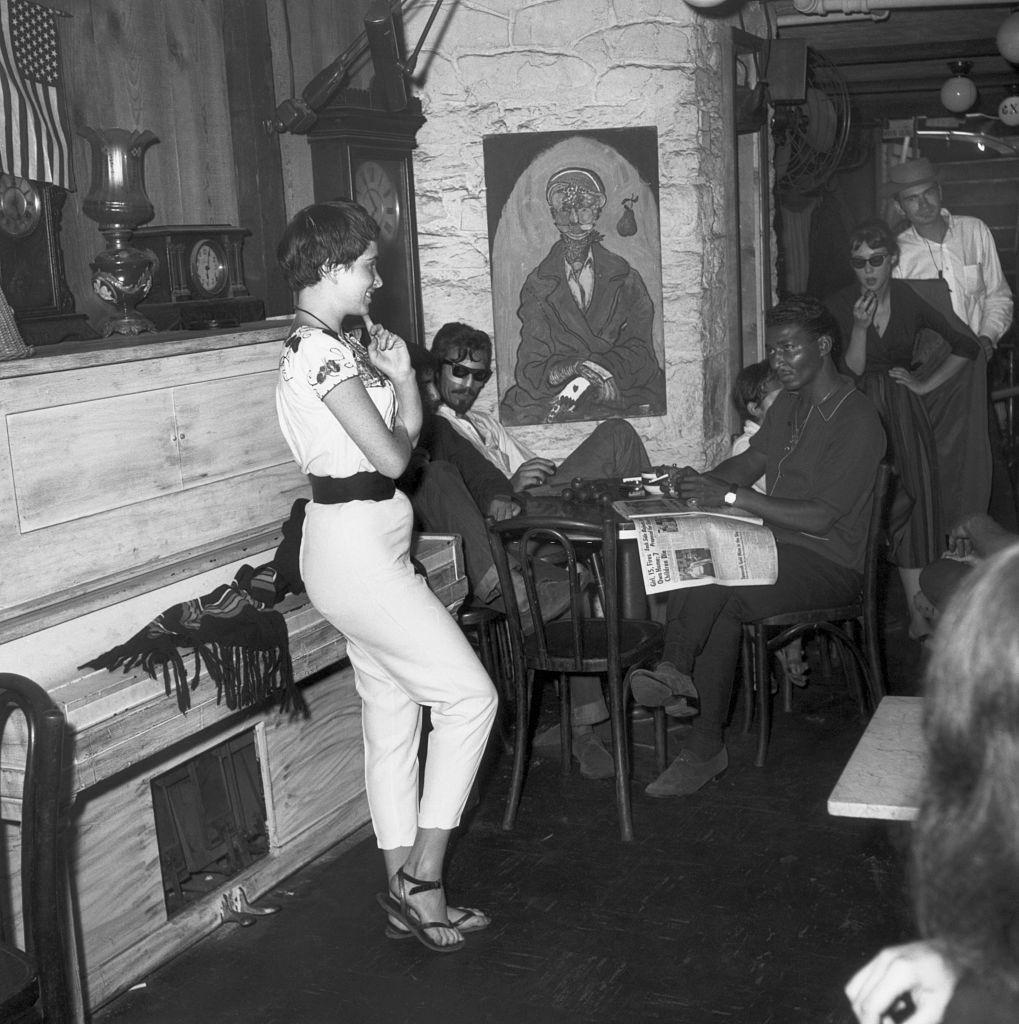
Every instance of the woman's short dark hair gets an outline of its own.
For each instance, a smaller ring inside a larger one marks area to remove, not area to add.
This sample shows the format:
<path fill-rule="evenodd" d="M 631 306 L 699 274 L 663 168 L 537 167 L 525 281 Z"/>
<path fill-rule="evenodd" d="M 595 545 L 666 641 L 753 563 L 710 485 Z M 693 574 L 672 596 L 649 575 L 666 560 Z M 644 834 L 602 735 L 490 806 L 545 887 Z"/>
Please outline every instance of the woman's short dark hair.
<path fill-rule="evenodd" d="M 925 736 L 927 767 L 919 814 L 913 834 L 913 892 L 921 934 L 940 943 L 960 973 L 971 971 L 1014 992 L 1019 991 L 1019 628 L 1019 544 L 996 555 L 975 571 L 953 598 L 939 621 L 925 678 Z"/>
<path fill-rule="evenodd" d="M 865 245 L 873 250 L 884 249 L 889 253 L 895 255 L 900 253 L 896 236 L 886 222 L 878 218 L 873 218 L 858 224 L 851 232 L 849 238 L 849 249 L 851 253 L 861 246 Z"/>
<path fill-rule="evenodd" d="M 768 359 L 744 367 L 737 376 L 733 389 L 733 398 L 739 414 L 744 420 L 753 417 L 748 408 L 750 403 L 759 404 L 770 391 L 777 390 L 781 385 L 770 364 Z"/>
<path fill-rule="evenodd" d="M 329 202 L 310 205 L 299 211 L 289 222 L 277 247 L 277 258 L 288 286 L 294 293 L 318 283 L 322 278 L 324 270 L 340 265 L 346 267 L 355 262 L 378 237 L 379 229 L 372 217 L 358 204 L 349 200 L 341 199 Z"/>
<path fill-rule="evenodd" d="M 460 322 L 451 322 L 443 325 L 436 333 L 431 348 L 431 352 L 437 365 L 445 360 L 459 362 L 466 359 L 483 362 L 490 365 L 492 357 L 492 342 L 490 336 L 485 332 Z"/>

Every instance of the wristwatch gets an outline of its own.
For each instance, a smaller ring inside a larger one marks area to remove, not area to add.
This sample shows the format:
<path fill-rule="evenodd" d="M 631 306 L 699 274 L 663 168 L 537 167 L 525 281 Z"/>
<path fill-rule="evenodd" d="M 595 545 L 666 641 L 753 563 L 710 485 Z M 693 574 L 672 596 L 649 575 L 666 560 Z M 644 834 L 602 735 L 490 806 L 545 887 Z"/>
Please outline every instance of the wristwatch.
<path fill-rule="evenodd" d="M 737 492 L 735 488 L 726 492 L 723 497 L 723 501 L 726 505 L 731 506 L 735 505 L 737 500 Z"/>

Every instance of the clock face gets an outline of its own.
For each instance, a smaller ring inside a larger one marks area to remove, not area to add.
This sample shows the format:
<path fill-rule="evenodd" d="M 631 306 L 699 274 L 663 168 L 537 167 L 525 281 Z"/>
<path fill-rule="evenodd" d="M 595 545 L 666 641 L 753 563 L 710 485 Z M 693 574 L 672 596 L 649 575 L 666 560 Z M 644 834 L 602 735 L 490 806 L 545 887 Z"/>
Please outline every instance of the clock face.
<path fill-rule="evenodd" d="M 200 293 L 210 296 L 219 294 L 227 282 L 228 272 L 224 250 L 219 243 L 209 239 L 200 239 L 192 248 L 189 262 L 191 283 Z"/>
<path fill-rule="evenodd" d="M 26 179 L 5 173 L 0 176 L 0 230 L 11 237 L 19 238 L 30 234 L 39 222 L 42 210 L 41 197 L 33 184 Z"/>
<path fill-rule="evenodd" d="M 369 213 L 379 225 L 381 238 L 387 242 L 395 237 L 399 229 L 401 213 L 399 189 L 395 175 L 380 162 L 369 160 L 358 165 L 354 178 L 354 186 L 355 198 Z"/>

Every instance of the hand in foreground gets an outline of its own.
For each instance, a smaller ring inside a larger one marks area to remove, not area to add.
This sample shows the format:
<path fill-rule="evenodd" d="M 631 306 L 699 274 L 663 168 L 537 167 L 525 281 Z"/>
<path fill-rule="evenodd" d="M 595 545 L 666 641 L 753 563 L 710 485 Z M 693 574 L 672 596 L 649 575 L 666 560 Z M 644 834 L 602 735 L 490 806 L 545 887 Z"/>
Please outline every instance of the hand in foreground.
<path fill-rule="evenodd" d="M 536 457 L 522 464 L 511 477 L 511 485 L 514 492 L 543 484 L 556 472 L 556 466 L 552 461 L 544 458 Z"/>
<path fill-rule="evenodd" d="M 377 324 L 367 314 L 363 318 L 367 328 L 370 340 L 367 348 L 369 359 L 376 369 L 392 380 L 406 378 L 412 371 L 410 355 L 405 342 L 401 337 Z"/>
<path fill-rule="evenodd" d="M 515 517 L 521 510 L 519 505 L 507 497 L 498 496 L 492 499 L 488 507 L 487 515 L 496 521 L 503 521 Z"/>
<path fill-rule="evenodd" d="M 924 395 L 927 391 L 926 384 L 913 374 L 904 368 L 894 367 L 888 371 L 888 376 L 900 384 L 906 387 L 914 393 L 918 395 Z"/>
<path fill-rule="evenodd" d="M 908 1024 L 939 1024 L 952 997 L 957 979 L 955 971 L 935 945 L 928 942 L 916 942 L 884 949 L 850 979 L 844 989 L 860 1024 L 881 1024 L 888 1020 L 887 1011 L 897 998 L 908 991 L 915 1006 L 913 1014 L 907 1018 Z"/>

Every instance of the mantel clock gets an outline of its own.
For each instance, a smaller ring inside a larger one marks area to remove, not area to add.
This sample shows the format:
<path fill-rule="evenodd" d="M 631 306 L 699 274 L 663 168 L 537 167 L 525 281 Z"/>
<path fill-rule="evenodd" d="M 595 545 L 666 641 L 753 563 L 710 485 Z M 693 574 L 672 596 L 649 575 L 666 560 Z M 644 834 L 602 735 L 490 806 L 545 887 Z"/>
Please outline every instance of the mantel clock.
<path fill-rule="evenodd" d="M 243 240 L 251 231 L 223 224 L 193 225 L 150 226 L 137 229 L 132 233 L 131 244 L 153 250 L 159 261 L 153 272 L 153 283 L 146 299 L 138 304 L 139 312 L 151 319 L 160 330 L 222 327 L 263 319 L 264 306 L 261 300 L 251 297 L 245 282 L 243 259 Z"/>
<path fill-rule="evenodd" d="M 378 270 L 384 285 L 373 296 L 371 317 L 412 344 L 424 345 L 412 155 L 418 131 L 424 122 L 419 100 L 411 97 L 405 110 L 393 112 L 372 108 L 369 94 L 347 89 L 322 111 L 308 135 L 311 148 L 315 198 L 319 203 L 339 198 L 354 198 L 371 214 L 380 227 Z"/>
<path fill-rule="evenodd" d="M 95 337 L 84 314 L 74 313 L 74 299 L 66 279 L 60 240 L 61 216 L 68 192 L 58 186 L 2 173 L 0 177 L 0 286 L 14 313 L 25 342 L 30 345 L 44 345 L 63 341 Z"/>

